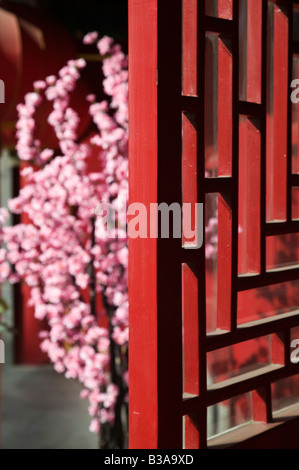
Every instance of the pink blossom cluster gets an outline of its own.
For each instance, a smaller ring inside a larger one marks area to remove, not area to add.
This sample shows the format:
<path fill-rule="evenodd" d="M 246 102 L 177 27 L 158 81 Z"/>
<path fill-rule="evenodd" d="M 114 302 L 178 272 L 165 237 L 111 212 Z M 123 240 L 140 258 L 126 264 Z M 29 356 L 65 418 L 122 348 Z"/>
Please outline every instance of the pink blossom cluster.
<path fill-rule="evenodd" d="M 213 216 L 209 218 L 208 222 L 205 228 L 206 238 L 205 251 L 205 255 L 207 260 L 213 260 L 217 259 L 218 251 L 218 223 L 217 210 L 216 212 Z"/>
<path fill-rule="evenodd" d="M 206 209 L 205 239 L 205 254 L 206 260 L 217 260 L 218 252 L 218 199 L 212 196 L 207 200 Z M 212 177 L 213 172 L 210 170 L 205 172 L 205 178 Z"/>
<path fill-rule="evenodd" d="M 48 355 L 57 372 L 64 373 L 66 377 L 78 380 L 84 386 L 80 397 L 89 399 L 89 412 L 92 418 L 90 428 L 91 432 L 99 432 L 102 423 L 113 423 L 115 406 L 119 392 L 119 384 L 113 383 L 111 371 L 111 341 L 126 350 L 128 338 L 128 305 L 127 276 L 128 254 L 126 230 L 126 220 L 116 220 L 116 229 L 113 238 L 103 236 L 103 220 L 95 214 L 99 202 L 111 202 L 116 208 L 128 193 L 128 83 L 127 59 L 119 46 L 114 44 L 112 38 L 104 37 L 97 44 L 99 51 L 103 56 L 104 90 L 109 100 L 97 104 L 93 95 L 88 96 L 91 116 L 98 129 L 98 134 L 88 143 L 78 143 L 77 129 L 80 119 L 77 113 L 70 106 L 70 97 L 80 77 L 80 70 L 86 65 L 83 59 L 70 61 L 59 73 L 57 77 L 51 76 L 34 84 L 35 91 L 26 95 L 24 104 L 18 106 L 19 119 L 17 125 L 17 150 L 20 159 L 27 163 L 21 173 L 26 182 L 16 198 L 9 201 L 10 212 L 17 214 L 27 214 L 30 223 L 9 226 L 5 225 L 8 215 L 5 209 L 0 209 L 0 233 L 3 243 L 0 252 L 0 281 L 25 282 L 32 288 L 30 302 L 34 309 L 36 318 L 47 321 L 48 329 L 41 333 L 42 340 L 41 347 Z M 42 143 L 36 140 L 34 136 L 36 110 L 44 100 L 51 102 L 54 107 L 47 120 L 56 133 L 60 151 L 42 148 Z M 84 296 L 84 291 L 93 289 L 103 296 L 105 308 L 102 312 L 93 311 L 91 304 Z M 92 146 L 98 149 L 99 167 L 102 171 L 91 173 L 86 169 Z M 83 40 L 87 44 L 98 40 L 97 33 L 92 33 Z M 127 363 L 122 366 L 122 382 L 127 386 Z M 108 321 L 102 321 L 105 316 Z"/>
<path fill-rule="evenodd" d="M 114 45 L 112 38 L 105 36 L 96 43 L 100 54 L 109 54 L 103 62 L 104 79 L 103 83 L 105 94 L 111 97 L 110 105 L 106 100 L 99 103 L 91 102 L 90 113 L 100 133 L 92 139 L 92 143 L 100 148 L 100 157 L 103 164 L 103 175 L 107 185 L 108 198 L 105 202 L 111 202 L 117 215 L 125 214 L 125 211 L 119 211 L 128 194 L 128 60 L 118 44 Z M 105 294 L 110 305 L 117 307 L 112 320 L 114 328 L 112 337 L 117 344 L 122 345 L 126 344 L 128 340 L 128 296 L 127 287 L 128 283 L 127 272 L 122 267 L 128 265 L 128 249 L 127 244 L 126 221 L 116 219 L 115 239 L 107 243 L 100 254 L 98 247 L 94 249 L 98 252 L 94 253 L 101 266 L 108 268 L 98 271 L 98 279 L 100 283 L 105 282 Z M 103 239 L 104 232 L 103 219 L 99 217 L 96 222 L 95 232 L 99 240 Z M 114 111 L 108 115 L 109 108 Z M 114 289 L 117 282 L 118 288 Z"/>

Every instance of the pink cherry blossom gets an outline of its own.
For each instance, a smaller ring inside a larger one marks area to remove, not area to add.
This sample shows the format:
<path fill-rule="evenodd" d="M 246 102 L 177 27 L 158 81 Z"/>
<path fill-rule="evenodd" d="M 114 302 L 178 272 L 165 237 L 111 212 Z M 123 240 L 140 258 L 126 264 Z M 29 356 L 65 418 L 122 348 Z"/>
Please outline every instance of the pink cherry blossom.
<path fill-rule="evenodd" d="M 100 420 L 96 418 L 94 420 L 93 418 L 90 424 L 89 430 L 93 433 L 99 433 L 100 429 Z"/>
<path fill-rule="evenodd" d="M 26 183 L 17 196 L 8 202 L 9 211 L 15 214 L 26 214 L 29 223 L 12 226 L 5 226 L 9 215 L 7 209 L 0 209 L 0 231 L 3 245 L 0 251 L 0 281 L 14 283 L 22 280 L 31 287 L 30 305 L 34 307 L 34 314 L 37 319 L 47 321 L 48 330 L 41 333 L 41 349 L 47 353 L 57 372 L 64 373 L 65 377 L 78 380 L 83 386 L 81 397 L 89 400 L 89 411 L 92 417 L 90 431 L 98 433 L 104 423 L 113 426 L 117 399 L 127 394 L 128 301 L 127 282 L 128 253 L 126 227 L 126 217 L 116 214 L 115 228 L 107 236 L 102 218 L 95 215 L 99 202 L 111 202 L 117 208 L 120 198 L 126 198 L 128 193 L 128 89 L 127 58 L 118 45 L 114 44 L 112 39 L 106 36 L 96 44 L 103 57 L 104 89 L 109 99 L 96 103 L 96 94 L 89 94 L 86 100 L 90 103 L 89 112 L 98 131 L 89 142 L 80 142 L 77 133 L 80 117 L 70 105 L 70 97 L 80 78 L 80 72 L 87 65 L 84 59 L 70 60 L 58 73 L 33 83 L 34 91 L 25 95 L 24 102 L 17 107 L 19 117 L 16 127 L 17 143 L 16 147 L 20 160 L 28 163 L 21 173 Z M 45 147 L 35 138 L 36 112 L 43 101 L 53 106 L 47 119 L 56 136 L 58 152 Z M 121 365 L 116 385 L 112 380 L 111 358 L 112 347 Z M 99 163 L 99 172 L 87 172 L 89 158 L 96 152 Z M 91 44 L 98 40 L 98 34 L 94 32 L 84 37 L 84 44 Z M 102 297 L 105 307 L 97 307 L 91 298 L 96 295 Z M 83 297 L 82 290 L 90 292 L 90 300 Z"/>
<path fill-rule="evenodd" d="M 98 34 L 95 30 L 95 32 L 91 32 L 86 34 L 83 39 L 83 43 L 87 45 L 89 44 L 93 44 L 97 39 L 98 38 Z"/>
<path fill-rule="evenodd" d="M 112 38 L 108 36 L 105 36 L 99 40 L 97 44 L 97 47 L 100 53 L 100 54 L 104 55 L 110 52 L 113 41 L 113 39 Z"/>

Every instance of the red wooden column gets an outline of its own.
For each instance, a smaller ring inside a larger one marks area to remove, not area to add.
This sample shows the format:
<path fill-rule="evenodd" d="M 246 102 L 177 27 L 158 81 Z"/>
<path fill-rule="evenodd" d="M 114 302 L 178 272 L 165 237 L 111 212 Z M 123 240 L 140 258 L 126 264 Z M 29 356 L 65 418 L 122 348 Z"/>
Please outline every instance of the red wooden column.
<path fill-rule="evenodd" d="M 181 264 L 180 259 L 181 239 L 170 239 L 140 238 L 129 240 L 130 347 L 129 358 L 130 383 L 129 400 L 129 441 L 130 448 L 182 448 L 182 355 Z M 130 128 L 134 130 L 130 134 L 130 203 L 144 203 L 149 218 L 151 203 L 181 203 L 181 111 L 180 107 L 181 91 L 181 0 L 129 0 L 129 70 Z"/>
<path fill-rule="evenodd" d="M 41 321 L 34 317 L 34 306 L 29 304 L 31 293 L 31 289 L 25 282 L 13 286 L 13 306 L 15 318 L 15 324 L 17 332 L 14 343 L 14 361 L 18 364 L 31 364 L 29 365 L 45 364 L 49 362 L 47 355 L 41 350 L 40 346 L 41 340 L 38 333 L 48 328 L 45 320 L 41 322 Z M 19 174 L 19 170 L 18 168 L 14 175 L 15 192 L 20 188 L 22 188 L 26 185 L 24 178 Z M 26 224 L 31 222 L 27 214 L 23 213 L 20 217 L 20 223 Z"/>

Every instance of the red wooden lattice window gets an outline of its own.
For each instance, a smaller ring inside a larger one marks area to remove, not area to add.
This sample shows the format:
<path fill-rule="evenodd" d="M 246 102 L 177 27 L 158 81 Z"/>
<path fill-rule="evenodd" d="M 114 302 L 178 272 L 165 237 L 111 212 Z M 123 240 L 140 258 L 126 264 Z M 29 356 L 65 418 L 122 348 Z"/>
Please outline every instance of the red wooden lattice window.
<path fill-rule="evenodd" d="M 291 341 L 299 337 L 299 106 L 291 101 L 291 81 L 299 77 L 299 2 L 286 0 L 129 0 L 130 114 L 130 202 L 144 203 L 149 211 L 150 203 L 203 202 L 205 223 L 204 248 L 188 250 L 179 239 L 147 238 L 130 240 L 129 294 L 130 298 L 130 447 L 135 448 L 203 448 L 221 445 L 240 446 L 283 445 L 292 445 L 292 439 L 286 423 L 298 425 L 299 407 L 299 365 L 291 359 Z"/>

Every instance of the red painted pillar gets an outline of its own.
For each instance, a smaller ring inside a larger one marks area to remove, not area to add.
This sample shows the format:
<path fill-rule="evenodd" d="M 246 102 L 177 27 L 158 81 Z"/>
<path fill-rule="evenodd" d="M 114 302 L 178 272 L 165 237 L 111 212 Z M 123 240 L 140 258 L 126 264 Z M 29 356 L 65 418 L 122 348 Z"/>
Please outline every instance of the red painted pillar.
<path fill-rule="evenodd" d="M 46 354 L 41 351 L 40 346 L 41 339 L 39 337 L 39 332 L 44 329 L 46 329 L 46 325 L 42 322 L 34 317 L 34 307 L 27 304 L 30 298 L 30 287 L 25 284 L 23 284 L 15 289 L 15 311 L 17 316 L 16 321 L 17 334 L 16 341 L 16 354 L 15 359 L 18 364 L 44 364 L 49 362 Z"/>
<path fill-rule="evenodd" d="M 182 249 L 180 239 L 138 238 L 129 240 L 129 287 L 130 305 L 129 372 L 130 376 L 129 401 L 129 448 L 182 448 L 182 350 L 181 269 L 180 254 Z M 129 0 L 129 103 L 130 141 L 129 145 L 130 203 L 143 203 L 146 207 L 149 220 L 150 203 L 166 203 L 181 202 L 181 60 L 181 0 Z"/>

